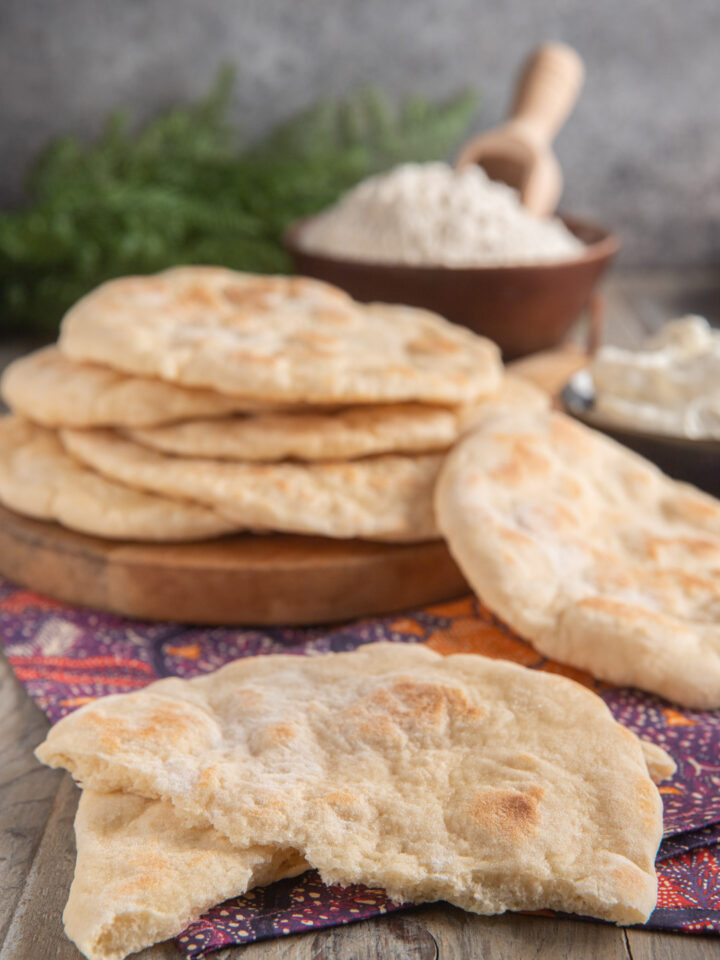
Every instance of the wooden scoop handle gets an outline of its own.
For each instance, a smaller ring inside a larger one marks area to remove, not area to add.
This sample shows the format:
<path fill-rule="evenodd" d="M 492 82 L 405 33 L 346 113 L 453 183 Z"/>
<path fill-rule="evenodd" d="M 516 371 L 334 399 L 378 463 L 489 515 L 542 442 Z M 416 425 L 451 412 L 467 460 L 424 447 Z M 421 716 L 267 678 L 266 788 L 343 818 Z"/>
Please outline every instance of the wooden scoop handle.
<path fill-rule="evenodd" d="M 511 124 L 521 128 L 538 144 L 550 144 L 566 120 L 576 101 L 584 80 L 584 64 L 578 53 L 566 44 L 554 43 L 540 46 L 527 60 L 520 75 L 515 92 L 511 112 Z"/>

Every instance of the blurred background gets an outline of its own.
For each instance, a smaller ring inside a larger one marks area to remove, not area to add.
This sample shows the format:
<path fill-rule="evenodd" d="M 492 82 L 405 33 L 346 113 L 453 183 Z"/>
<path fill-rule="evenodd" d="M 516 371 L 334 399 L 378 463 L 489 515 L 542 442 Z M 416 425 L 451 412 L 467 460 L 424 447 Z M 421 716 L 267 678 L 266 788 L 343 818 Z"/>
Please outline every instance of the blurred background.
<path fill-rule="evenodd" d="M 555 145 L 566 179 L 561 208 L 616 228 L 624 243 L 619 265 L 626 268 L 690 268 L 720 273 L 720 4 L 715 0 L 605 0 L 601 4 L 580 0 L 441 0 L 190 0 L 125 0 L 119 3 L 90 0 L 4 0 L 0 6 L 0 132 L 4 174 L 0 182 L 0 208 L 21 211 L 34 199 L 26 177 L 36 159 L 58 135 L 73 134 L 87 141 L 101 136 L 109 113 L 122 108 L 139 124 L 172 107 L 205 98 L 224 62 L 236 67 L 236 84 L 229 93 L 228 117 L 247 145 L 264 138 L 282 122 L 325 101 L 346 97 L 371 82 L 391 104 L 418 97 L 433 104 L 469 88 L 478 98 L 427 150 L 448 154 L 468 134 L 504 119 L 516 70 L 531 47 L 546 40 L 562 40 L 576 47 L 586 62 L 587 78 L 579 103 Z M 5 287 L 17 276 L 20 246 L 31 260 L 57 262 L 58 224 L 43 239 L 40 226 L 25 223 L 5 235 Z M 334 177 L 331 163 L 312 168 L 315 178 Z M 46 290 L 47 299 L 73 295 L 74 288 L 59 294 L 57 285 Z M 28 284 L 36 283 L 40 273 L 28 263 Z M 29 295 L 17 287 L 13 303 Z M 25 322 L 19 307 L 14 331 Z"/>

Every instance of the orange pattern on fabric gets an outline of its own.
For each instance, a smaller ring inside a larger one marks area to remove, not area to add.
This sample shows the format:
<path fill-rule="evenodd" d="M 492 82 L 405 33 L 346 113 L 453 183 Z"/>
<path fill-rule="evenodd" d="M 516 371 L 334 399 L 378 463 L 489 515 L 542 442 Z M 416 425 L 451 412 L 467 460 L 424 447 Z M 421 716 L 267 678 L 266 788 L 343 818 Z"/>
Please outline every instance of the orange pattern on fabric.
<path fill-rule="evenodd" d="M 463 598 L 445 603 L 435 605 L 424 608 L 424 612 L 432 616 L 447 617 L 449 618 L 461 616 L 465 617 L 474 616 L 474 608 L 475 600 L 471 595 Z"/>
<path fill-rule="evenodd" d="M 155 672 L 150 664 L 144 661 L 132 658 L 125 659 L 109 655 L 78 658 L 55 656 L 44 656 L 11 656 L 7 658 L 12 665 L 27 666 L 42 665 L 49 668 L 60 667 L 72 669 L 81 667 L 85 670 L 89 670 L 106 667 L 116 667 L 124 669 L 134 669 L 154 676 Z"/>
<path fill-rule="evenodd" d="M 60 602 L 44 596 L 28 591 L 21 590 L 10 595 L 0 602 L 0 608 L 9 613 L 21 613 L 30 608 L 45 610 L 66 610 L 65 605 Z"/>
<path fill-rule="evenodd" d="M 696 725 L 696 721 L 688 717 L 684 716 L 676 710 L 671 708 L 664 708 L 662 711 L 668 726 L 692 726 Z"/>
<path fill-rule="evenodd" d="M 103 675 L 47 670 L 19 666 L 15 666 L 14 671 L 19 681 L 38 680 L 45 680 L 72 685 L 105 685 L 109 684 L 113 686 L 131 688 L 142 688 L 151 683 L 153 678 L 149 679 L 120 676 L 107 677 Z"/>
<path fill-rule="evenodd" d="M 186 644 L 184 645 L 169 645 L 165 648 L 168 653 L 173 656 L 178 656 L 187 659 L 198 659 L 200 656 L 200 648 L 198 644 Z"/>
<path fill-rule="evenodd" d="M 528 644 L 523 641 L 508 636 L 498 628 L 473 617 L 456 618 L 448 627 L 434 631 L 428 638 L 427 644 L 436 651 L 444 655 L 459 653 L 473 653 L 480 654 L 496 659 L 506 659 L 528 666 L 537 665 L 541 659 L 537 652 Z"/>
<path fill-rule="evenodd" d="M 422 626 L 415 620 L 408 618 L 403 618 L 390 623 L 390 631 L 408 634 L 420 637 L 424 637 L 426 632 Z"/>

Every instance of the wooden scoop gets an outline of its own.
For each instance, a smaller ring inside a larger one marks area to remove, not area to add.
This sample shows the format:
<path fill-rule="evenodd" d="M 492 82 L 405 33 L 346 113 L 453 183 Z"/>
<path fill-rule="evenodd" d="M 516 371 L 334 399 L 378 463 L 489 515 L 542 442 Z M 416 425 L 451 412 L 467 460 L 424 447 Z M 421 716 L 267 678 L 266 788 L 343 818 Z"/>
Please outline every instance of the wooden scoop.
<path fill-rule="evenodd" d="M 518 190 L 524 206 L 536 215 L 545 216 L 554 212 L 562 190 L 562 172 L 551 147 L 552 141 L 565 122 L 576 101 L 584 79 L 584 65 L 576 51 L 564 44 L 548 44 L 539 47 L 527 60 L 518 79 L 509 120 L 504 124 L 470 140 L 460 153 L 455 164 L 458 169 L 473 163 L 481 165 L 491 179 L 503 181 Z"/>

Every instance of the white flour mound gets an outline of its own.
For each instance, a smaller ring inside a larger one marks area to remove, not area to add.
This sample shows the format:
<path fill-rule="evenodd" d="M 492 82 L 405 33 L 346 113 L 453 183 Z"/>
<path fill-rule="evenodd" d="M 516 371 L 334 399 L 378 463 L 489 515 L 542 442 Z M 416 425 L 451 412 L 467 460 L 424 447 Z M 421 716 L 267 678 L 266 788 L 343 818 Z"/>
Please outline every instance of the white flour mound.
<path fill-rule="evenodd" d="M 517 192 L 504 184 L 490 180 L 480 167 L 473 165 L 458 171 L 444 163 L 403 164 L 385 173 L 368 178 L 344 195 L 339 202 L 309 221 L 303 230 L 301 244 L 306 250 L 355 260 L 458 267 L 530 264 L 572 259 L 582 254 L 584 246 L 558 219 L 539 218 L 528 212 L 521 204 Z"/>

